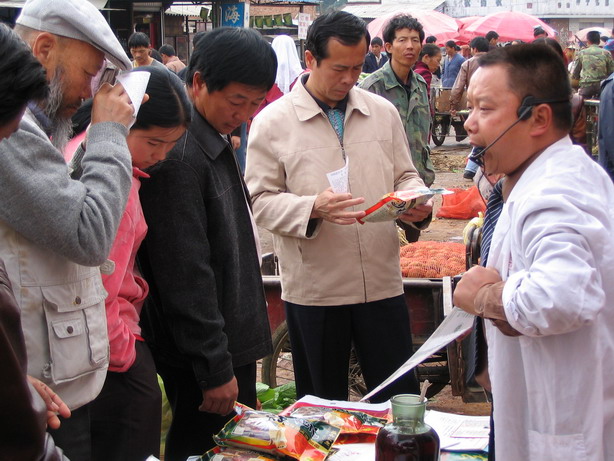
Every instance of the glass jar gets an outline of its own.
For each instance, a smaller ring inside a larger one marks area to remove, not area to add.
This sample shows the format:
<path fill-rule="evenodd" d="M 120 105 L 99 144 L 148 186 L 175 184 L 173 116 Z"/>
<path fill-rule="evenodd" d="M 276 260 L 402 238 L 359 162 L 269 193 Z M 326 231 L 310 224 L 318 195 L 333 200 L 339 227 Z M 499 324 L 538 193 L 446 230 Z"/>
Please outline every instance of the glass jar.
<path fill-rule="evenodd" d="M 388 424 L 379 431 L 376 441 L 376 461 L 437 461 L 439 457 L 439 438 L 436 432 L 424 422 L 424 418 L 426 407 L 426 399 L 421 401 L 420 396 L 411 394 L 395 395 L 391 400 L 393 422 Z"/>

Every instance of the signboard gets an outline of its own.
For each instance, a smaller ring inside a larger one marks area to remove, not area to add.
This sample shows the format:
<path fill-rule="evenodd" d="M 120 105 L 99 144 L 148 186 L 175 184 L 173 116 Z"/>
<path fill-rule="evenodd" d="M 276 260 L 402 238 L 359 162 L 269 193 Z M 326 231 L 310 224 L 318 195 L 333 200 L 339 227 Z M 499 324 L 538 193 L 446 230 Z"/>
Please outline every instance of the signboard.
<path fill-rule="evenodd" d="M 311 21 L 309 13 L 299 13 L 298 16 L 298 38 L 304 40 L 307 38 L 307 30 L 309 26 Z"/>
<path fill-rule="evenodd" d="M 249 7 L 247 3 L 241 2 L 236 3 L 222 3 L 222 17 L 221 24 L 222 26 L 239 27 L 247 27 L 249 22 Z"/>

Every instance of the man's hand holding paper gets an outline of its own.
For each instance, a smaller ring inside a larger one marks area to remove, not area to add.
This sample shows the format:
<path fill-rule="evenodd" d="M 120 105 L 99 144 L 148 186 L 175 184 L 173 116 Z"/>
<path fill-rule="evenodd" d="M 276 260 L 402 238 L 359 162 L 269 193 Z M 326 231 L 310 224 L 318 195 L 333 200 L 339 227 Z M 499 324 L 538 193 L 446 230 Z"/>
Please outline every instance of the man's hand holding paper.
<path fill-rule="evenodd" d="M 398 216 L 398 219 L 406 223 L 411 223 L 420 222 L 424 220 L 432 214 L 433 207 L 432 199 L 429 199 L 425 204 L 419 205 L 404 212 Z"/>
<path fill-rule="evenodd" d="M 490 268 L 486 268 L 482 266 L 475 266 L 464 273 L 454 291 L 454 305 L 473 315 L 480 315 L 475 306 L 475 300 L 479 291 L 482 287 L 502 281 L 500 274 L 496 269 Z"/>

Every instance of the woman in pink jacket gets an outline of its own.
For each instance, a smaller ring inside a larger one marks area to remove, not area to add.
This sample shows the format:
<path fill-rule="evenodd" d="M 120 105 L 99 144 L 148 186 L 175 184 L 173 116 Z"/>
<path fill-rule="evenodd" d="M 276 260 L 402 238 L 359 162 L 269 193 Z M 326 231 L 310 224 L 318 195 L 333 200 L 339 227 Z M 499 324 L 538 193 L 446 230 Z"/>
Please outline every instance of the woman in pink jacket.
<path fill-rule="evenodd" d="M 133 172 L 132 184 L 126 208 L 113 246 L 109 256 L 111 273 L 102 276 L 104 286 L 108 293 L 106 307 L 110 353 L 109 371 L 101 393 L 91 404 L 92 460 L 145 460 L 150 454 L 159 457 L 161 413 L 161 396 L 154 363 L 150 351 L 140 335 L 139 319 L 142 306 L 149 288 L 135 266 L 136 253 L 147 232 L 147 228 L 139 199 L 140 178 L 149 177 L 143 170 L 166 158 L 167 154 L 183 135 L 191 118 L 191 107 L 182 82 L 177 76 L 166 70 L 153 67 L 140 67 L 132 72 L 146 71 L 151 73 L 146 92 L 150 99 L 141 106 L 135 123 L 129 131 L 127 142 L 132 158 Z"/>

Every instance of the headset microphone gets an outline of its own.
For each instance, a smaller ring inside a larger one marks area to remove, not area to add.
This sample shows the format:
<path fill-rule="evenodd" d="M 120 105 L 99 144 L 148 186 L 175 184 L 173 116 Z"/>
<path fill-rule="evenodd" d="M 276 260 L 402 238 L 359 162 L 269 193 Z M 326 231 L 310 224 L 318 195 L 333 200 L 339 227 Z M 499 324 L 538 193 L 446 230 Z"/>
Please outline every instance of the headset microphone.
<path fill-rule="evenodd" d="M 540 104 L 545 104 L 570 102 L 569 98 L 563 99 L 538 99 L 531 96 L 527 96 L 523 100 L 517 111 L 518 118 L 507 128 L 489 144 L 485 147 L 474 147 L 468 159 L 474 162 L 479 166 L 484 167 L 483 157 L 487 150 L 489 149 L 517 124 L 522 121 L 528 120 L 532 114 L 533 107 Z"/>

